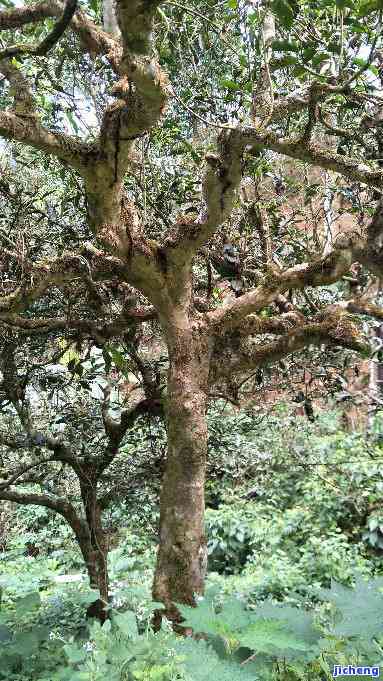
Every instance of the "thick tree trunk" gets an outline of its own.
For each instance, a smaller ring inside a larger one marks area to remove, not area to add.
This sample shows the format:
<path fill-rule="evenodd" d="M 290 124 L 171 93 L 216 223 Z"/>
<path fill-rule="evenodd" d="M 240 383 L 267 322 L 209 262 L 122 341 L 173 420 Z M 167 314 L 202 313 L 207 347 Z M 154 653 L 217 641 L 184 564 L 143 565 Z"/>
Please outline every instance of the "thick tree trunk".
<path fill-rule="evenodd" d="M 165 604 L 168 612 L 175 612 L 173 603 L 178 602 L 195 605 L 194 595 L 203 593 L 207 559 L 206 540 L 204 530 L 204 490 L 207 444 L 206 401 L 206 390 L 209 367 L 209 349 L 205 334 L 195 324 L 194 329 L 187 319 L 181 327 L 179 323 L 168 335 L 170 362 L 168 386 L 167 423 L 168 451 L 166 468 L 162 486 L 160 516 L 160 541 L 152 596 Z"/>

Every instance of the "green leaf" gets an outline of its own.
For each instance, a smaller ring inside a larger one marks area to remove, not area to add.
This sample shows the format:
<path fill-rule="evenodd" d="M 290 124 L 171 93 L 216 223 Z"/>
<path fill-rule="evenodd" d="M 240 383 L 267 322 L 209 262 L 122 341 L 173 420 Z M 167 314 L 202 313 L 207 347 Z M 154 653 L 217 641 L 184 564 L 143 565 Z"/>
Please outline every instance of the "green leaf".
<path fill-rule="evenodd" d="M 196 641 L 192 639 L 178 639 L 172 646 L 181 658 L 182 662 L 182 666 L 185 670 L 187 679 L 194 681 L 211 681 L 215 680 L 224 681 L 257 681 L 258 677 L 254 674 L 254 670 L 251 665 L 240 666 L 229 658 L 221 659 L 212 647 L 205 641 Z"/>
<path fill-rule="evenodd" d="M 369 70 L 376 75 L 380 74 L 379 73 L 378 69 L 374 65 L 370 64 L 367 60 L 360 58 L 353 58 L 353 63 L 360 67 L 366 67 L 366 70 Z"/>
<path fill-rule="evenodd" d="M 103 632 L 105 633 L 109 633 L 111 630 L 111 623 L 110 619 L 107 619 L 104 623 L 102 627 Z"/>
<path fill-rule="evenodd" d="M 288 29 L 292 27 L 297 10 L 296 3 L 291 0 L 272 0 L 272 9 L 274 13 L 277 17 L 282 25 L 283 26 Z"/>
<path fill-rule="evenodd" d="M 284 68 L 288 66 L 297 64 L 299 60 L 297 56 L 291 55 L 286 55 L 280 59 L 276 59 L 273 63 L 278 68 Z"/>
<path fill-rule="evenodd" d="M 308 47 L 304 49 L 302 57 L 304 62 L 307 62 L 311 60 L 315 54 L 316 50 L 314 47 Z"/>
<path fill-rule="evenodd" d="M 311 60 L 313 65 L 316 66 L 322 63 L 330 58 L 330 54 L 327 52 L 320 52 L 315 55 Z"/>
<path fill-rule="evenodd" d="M 123 354 L 119 351 L 112 348 L 110 350 L 110 354 L 117 368 L 122 369 L 120 370 L 126 369 L 126 360 Z"/>
<path fill-rule="evenodd" d="M 78 664 L 84 661 L 86 657 L 86 651 L 82 648 L 77 647 L 75 644 L 67 644 L 62 647 L 67 657 L 70 664 Z"/>
<path fill-rule="evenodd" d="M 127 612 L 119 614 L 113 616 L 113 622 L 120 630 L 126 637 L 134 638 L 138 636 L 137 623 L 135 614 L 131 611 L 127 611 Z"/>
<path fill-rule="evenodd" d="M 375 11 L 382 9 L 383 5 L 383 4 L 382 0 L 366 0 L 365 2 L 361 2 L 359 9 L 358 15 L 362 18 Z"/>
<path fill-rule="evenodd" d="M 36 632 L 28 632 L 26 633 L 18 633 L 15 637 L 12 642 L 12 648 L 20 655 L 24 657 L 28 657 L 35 653 L 38 648 L 40 642 L 40 638 Z"/>
<path fill-rule="evenodd" d="M 4 625 L 0 625 L 0 644 L 6 642 L 10 641 L 12 638 L 12 632 L 10 628 Z"/>
<path fill-rule="evenodd" d="M 40 606 L 41 602 L 41 598 L 39 592 L 33 592 L 23 597 L 19 598 L 15 601 L 15 606 L 18 611 L 24 612 Z"/>
<path fill-rule="evenodd" d="M 377 517 L 373 517 L 369 519 L 368 524 L 370 530 L 373 531 L 378 527 L 379 523 L 379 519 Z"/>
<path fill-rule="evenodd" d="M 299 52 L 300 48 L 297 42 L 291 42 L 287 40 L 275 40 L 272 44 L 273 49 L 277 51 L 281 51 L 283 52 L 288 51 Z"/>
<path fill-rule="evenodd" d="M 107 373 L 108 373 L 111 367 L 112 361 L 112 356 L 111 354 L 105 346 L 104 347 L 102 350 L 102 354 L 105 364 L 105 368 Z"/>
<path fill-rule="evenodd" d="M 383 578 L 380 577 L 368 582 L 358 579 L 354 589 L 347 588 L 334 582 L 332 584 L 331 589 L 324 589 L 320 590 L 320 594 L 335 605 L 341 617 L 341 621 L 333 626 L 332 632 L 338 636 L 345 636 L 349 637 L 358 636 L 363 632 L 363 638 L 370 640 L 382 635 L 382 621 L 383 597 L 378 589 L 383 589 Z"/>
<path fill-rule="evenodd" d="M 223 79 L 220 81 L 220 85 L 225 88 L 232 90 L 236 90 L 240 89 L 238 84 L 233 81 L 229 79 Z"/>
<path fill-rule="evenodd" d="M 76 135 L 78 133 L 79 129 L 78 125 L 73 115 L 72 111 L 68 109 L 68 110 L 65 111 L 66 116 L 72 128 Z"/>
<path fill-rule="evenodd" d="M 288 659 L 295 653 L 309 652 L 312 647 L 289 630 L 288 624 L 277 620 L 268 620 L 260 619 L 252 624 L 243 632 L 238 635 L 238 639 L 241 645 L 252 649 L 257 653 L 264 653 Z"/>
<path fill-rule="evenodd" d="M 232 638 L 238 630 L 247 626 L 250 622 L 250 614 L 245 610 L 243 605 L 238 599 L 234 598 L 228 599 L 218 614 L 208 592 L 205 599 L 199 603 L 197 609 L 182 605 L 178 606 L 181 612 L 186 619 L 186 625 L 191 627 L 196 631 L 201 631 L 215 635 L 220 635 L 226 638 Z"/>
<path fill-rule="evenodd" d="M 313 618 L 311 614 L 295 607 L 274 605 L 270 603 L 266 602 L 257 608 L 256 617 L 261 619 L 281 623 L 285 628 L 283 636 L 281 635 L 279 656 L 292 659 L 296 656 L 308 659 L 314 657 L 317 652 L 317 647 L 320 636 L 320 632 L 313 626 Z M 288 646 L 284 649 L 282 638 Z"/>
<path fill-rule="evenodd" d="M 338 56 L 341 52 L 341 48 L 339 43 L 337 42 L 328 42 L 326 48 L 333 54 L 337 54 Z"/>
<path fill-rule="evenodd" d="M 354 1 L 352 0 L 336 0 L 336 6 L 340 9 L 342 10 L 347 7 L 351 9 L 354 7 Z"/>

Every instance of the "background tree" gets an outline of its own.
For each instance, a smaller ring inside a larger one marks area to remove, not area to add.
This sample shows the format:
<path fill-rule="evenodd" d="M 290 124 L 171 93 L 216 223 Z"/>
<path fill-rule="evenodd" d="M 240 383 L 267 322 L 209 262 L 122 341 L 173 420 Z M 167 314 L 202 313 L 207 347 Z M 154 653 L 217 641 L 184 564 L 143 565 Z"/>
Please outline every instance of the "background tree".
<path fill-rule="evenodd" d="M 354 315 L 383 316 L 379 307 L 367 297 L 368 282 L 351 298 L 342 281 L 356 261 L 374 277 L 382 276 L 382 170 L 379 164 L 381 127 L 381 11 L 379 3 L 277 2 L 256 4 L 252 2 L 198 3 L 188 10 L 183 4 L 118 0 L 116 10 L 120 35 L 102 30 L 99 3 L 78 7 L 74 1 L 30 4 L 0 12 L 0 27 L 4 37 L 0 66 L 5 85 L 0 116 L 0 135 L 15 142 L 13 164 L 39 163 L 56 181 L 60 176 L 77 198 L 66 203 L 66 224 L 56 218 L 66 201 L 50 201 L 56 216 L 54 238 L 45 206 L 39 223 L 16 240 L 17 228 L 6 213 L 2 252 L 2 388 L 6 400 L 32 445 L 52 452 L 53 459 L 70 466 L 79 481 L 93 556 L 103 562 L 105 555 L 101 534 L 96 537 L 101 511 L 97 488 L 107 467 L 113 463 L 135 413 L 166 411 L 167 457 L 161 496 L 160 540 L 153 594 L 171 613 L 173 602 L 194 603 L 195 593 L 202 593 L 206 568 L 206 541 L 204 531 L 204 491 L 207 439 L 206 410 L 209 399 L 223 395 L 236 402 L 244 383 L 249 393 L 259 370 L 310 346 L 334 346 L 364 352 L 369 348 Z M 140 374 L 144 394 L 134 407 L 112 411 L 108 386 L 99 413 L 105 432 L 105 448 L 93 453 L 90 440 L 84 455 L 64 438 L 40 432 L 32 422 L 27 372 L 22 369 L 34 352 L 30 339 L 41 337 L 47 350 L 57 334 L 102 348 L 107 371 L 122 371 L 125 342 Z M 166 351 L 167 375 L 142 361 L 138 348 L 147 331 L 151 319 Z M 356 219 L 343 230 L 332 229 L 335 199 L 346 192 Z M 12 486 L 20 478 L 28 482 L 28 470 L 17 469 L 2 485 L 1 498 L 26 502 Z M 212 265 L 231 280 L 235 293 L 223 299 L 214 286 Z M 313 289 L 341 284 L 316 301 Z M 319 182 L 309 178 L 311 166 L 325 171 Z M 12 186 L 3 180 L 3 196 L 12 203 Z M 294 170 L 279 155 L 298 162 Z M 80 113 L 91 102 L 93 115 Z M 4 446 L 14 449 L 15 441 L 4 440 Z M 312 215 L 310 225 L 301 198 Z M 101 598 L 108 599 L 105 578 Z M 304 187 L 298 173 L 307 173 Z M 20 339 L 28 339 L 28 354 Z M 24 206 L 26 219 L 33 212 Z M 204 159 L 201 177 L 196 176 Z"/>

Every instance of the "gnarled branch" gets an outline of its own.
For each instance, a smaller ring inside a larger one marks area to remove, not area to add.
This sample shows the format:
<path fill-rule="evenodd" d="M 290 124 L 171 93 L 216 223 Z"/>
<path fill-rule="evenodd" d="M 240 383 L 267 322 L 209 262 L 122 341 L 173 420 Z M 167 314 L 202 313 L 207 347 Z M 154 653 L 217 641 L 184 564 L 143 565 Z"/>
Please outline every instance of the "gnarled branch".
<path fill-rule="evenodd" d="M 350 316 L 343 309 L 334 307 L 324 310 L 314 318 L 282 335 L 277 340 L 264 344 L 255 345 L 249 348 L 239 349 L 238 353 L 233 353 L 231 349 L 225 352 L 225 339 L 218 341 L 212 360 L 211 377 L 213 383 L 219 383 L 223 378 L 230 382 L 233 377 L 243 375 L 257 368 L 275 363 L 283 358 L 312 345 L 319 345 L 323 344 L 343 347 L 357 352 L 370 353 L 369 343 L 361 334 Z"/>
<path fill-rule="evenodd" d="M 242 127 L 240 131 L 244 147 L 247 152 L 259 154 L 259 149 L 269 149 L 292 158 L 308 162 L 312 165 L 337 172 L 355 182 L 360 182 L 379 189 L 383 189 L 383 170 L 371 168 L 361 161 L 341 155 L 312 143 L 305 143 L 300 137 L 292 138 L 281 138 L 275 133 L 271 131 L 264 131 L 250 127 Z"/>

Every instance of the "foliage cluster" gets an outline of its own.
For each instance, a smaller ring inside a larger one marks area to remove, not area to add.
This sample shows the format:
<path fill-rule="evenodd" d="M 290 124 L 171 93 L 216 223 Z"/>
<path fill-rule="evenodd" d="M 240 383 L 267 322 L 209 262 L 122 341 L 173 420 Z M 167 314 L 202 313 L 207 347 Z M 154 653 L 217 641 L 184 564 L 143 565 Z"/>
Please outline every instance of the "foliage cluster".
<path fill-rule="evenodd" d="M 380 528 L 372 520 L 379 517 L 382 476 L 380 468 L 382 419 L 378 416 L 368 433 L 348 433 L 340 429 L 336 412 L 324 413 L 312 423 L 296 416 L 284 405 L 262 420 L 249 413 L 240 416 L 227 412 L 222 420 L 222 408 L 210 411 L 210 441 L 208 497 L 216 508 L 208 508 L 206 520 L 209 554 L 208 592 L 196 610 L 184 608 L 185 626 L 203 634 L 203 638 L 179 640 L 169 629 L 155 635 L 150 627 L 153 605 L 149 588 L 156 553 L 149 521 L 155 507 L 154 501 L 141 510 L 139 493 L 126 505 L 119 502 L 107 510 L 118 530 L 109 559 L 112 592 L 111 621 L 103 626 L 86 622 L 83 609 L 96 597 L 83 581 L 59 585 L 55 580 L 57 574 L 80 567 L 64 525 L 58 524 L 51 512 L 38 507 L 18 509 L 18 523 L 8 540 L 8 551 L 1 553 L 2 598 L 0 630 L 2 667 L 0 681 L 94 681 L 105 678 L 150 681 L 198 681 L 209 678 L 294 680 L 301 679 L 330 679 L 332 664 L 379 664 L 382 658 L 381 595 L 381 551 L 375 540 Z M 21 554 L 25 539 L 42 548 L 34 559 Z M 149 522 L 145 531 L 145 513 Z"/>
<path fill-rule="evenodd" d="M 111 618 L 102 627 L 98 621 L 89 626 L 84 624 L 73 633 L 64 618 L 60 629 L 54 629 L 44 616 L 40 593 L 36 591 L 10 600 L 2 611 L 0 625 L 1 681 L 100 681 L 106 678 L 118 681 L 203 681 L 207 679 L 236 679 L 286 681 L 331 679 L 331 671 L 334 664 L 379 665 L 383 660 L 381 615 L 383 582 L 381 578 L 368 582 L 358 580 L 354 589 L 346 588 L 334 582 L 330 589 L 317 590 L 319 604 L 315 610 L 276 604 L 269 600 L 256 607 L 250 605 L 237 595 L 226 596 L 216 587 L 211 587 L 196 609 L 181 606 L 185 625 L 194 637 L 179 638 L 165 625 L 160 632 L 154 633 L 150 626 L 150 613 L 156 605 L 146 596 L 146 611 L 143 605 L 145 600 L 144 589 L 137 584 L 130 588 L 132 599 L 123 607 L 117 602 L 111 612 Z M 92 597 L 84 588 L 72 589 L 61 594 L 61 602 L 73 612 Z M 60 617 L 64 612 L 51 596 L 49 603 Z"/>

